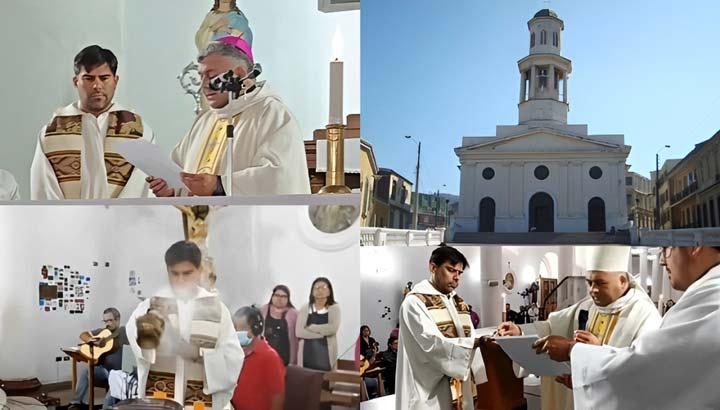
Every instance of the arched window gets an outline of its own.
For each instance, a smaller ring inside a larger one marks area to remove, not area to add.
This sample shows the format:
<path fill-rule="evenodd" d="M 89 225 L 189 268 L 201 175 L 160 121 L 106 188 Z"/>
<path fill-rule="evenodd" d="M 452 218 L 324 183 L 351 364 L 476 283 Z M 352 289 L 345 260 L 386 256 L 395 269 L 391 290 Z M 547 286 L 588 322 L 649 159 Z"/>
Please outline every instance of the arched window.
<path fill-rule="evenodd" d="M 553 32 L 553 46 L 558 47 L 559 41 L 559 36 L 557 32 Z"/>
<path fill-rule="evenodd" d="M 535 32 L 531 33 L 530 43 L 530 47 L 534 47 L 535 45 L 535 33 L 533 33 Z"/>
<path fill-rule="evenodd" d="M 547 42 L 547 34 L 545 30 L 542 30 L 541 32 L 540 39 L 540 43 L 541 45 L 545 45 Z"/>

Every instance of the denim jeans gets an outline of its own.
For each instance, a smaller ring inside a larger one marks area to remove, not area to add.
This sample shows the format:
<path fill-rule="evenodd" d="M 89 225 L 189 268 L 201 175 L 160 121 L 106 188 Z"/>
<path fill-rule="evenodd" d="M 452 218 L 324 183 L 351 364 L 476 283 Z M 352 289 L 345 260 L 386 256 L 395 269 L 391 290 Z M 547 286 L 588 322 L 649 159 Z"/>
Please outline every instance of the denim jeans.
<path fill-rule="evenodd" d="M 77 383 L 76 390 L 71 402 L 77 404 L 81 403 L 88 404 L 89 388 L 88 371 L 89 373 L 88 366 L 83 366 L 79 373 Z M 109 374 L 108 370 L 101 366 L 94 366 L 94 382 L 103 381 L 107 381 Z"/>

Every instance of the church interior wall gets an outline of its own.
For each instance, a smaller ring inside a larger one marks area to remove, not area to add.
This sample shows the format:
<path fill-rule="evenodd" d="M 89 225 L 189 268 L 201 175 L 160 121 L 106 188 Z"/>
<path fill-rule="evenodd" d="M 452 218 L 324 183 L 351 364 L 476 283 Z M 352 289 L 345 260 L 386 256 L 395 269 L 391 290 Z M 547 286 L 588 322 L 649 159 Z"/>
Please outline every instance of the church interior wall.
<path fill-rule="evenodd" d="M 181 212 L 172 206 L 17 206 L 0 208 L 0 260 L 5 261 L 0 276 L 0 349 L 3 353 L 3 365 L 0 369 L 0 378 L 38 377 L 43 383 L 70 380 L 70 361 L 55 363 L 55 358 L 63 355 L 59 348 L 77 345 L 81 330 L 101 328 L 102 311 L 111 305 L 120 309 L 123 325 L 139 301 L 137 294 L 151 295 L 168 281 L 163 255 L 171 244 L 184 238 Z M 338 337 L 338 350 L 342 358 L 352 359 L 360 321 L 359 277 L 355 273 L 360 262 L 356 240 L 359 234 L 357 226 L 348 229 L 349 235 L 329 241 L 327 235 L 307 228 L 307 207 L 252 207 L 235 206 L 216 209 L 210 217 L 208 246 L 218 276 L 217 287 L 224 302 L 232 313 L 241 306 L 267 303 L 274 285 L 282 283 L 290 287 L 292 300 L 297 309 L 307 302 L 311 284 L 316 277 L 327 276 L 333 285 L 336 300 L 341 307 L 342 319 Z M 42 280 L 41 269 L 47 265 L 58 267 L 67 266 L 90 278 L 84 312 L 71 314 L 62 307 L 46 313 L 39 304 L 39 284 Z M 132 287 L 130 270 L 140 277 L 140 283 Z"/>
<path fill-rule="evenodd" d="M 4 81 L 2 95 L 13 96 L 12 104 L 0 113 L 0 121 L 5 125 L 4 134 L 13 137 L 0 140 L 0 151 L 7 154 L 2 166 L 16 176 L 23 198 L 29 198 L 30 167 L 39 130 L 50 118 L 53 111 L 78 99 L 72 83 L 74 55 L 87 45 L 98 44 L 113 51 L 119 60 L 119 81 L 115 100 L 126 107 L 137 110 L 154 130 L 160 146 L 168 154 L 188 130 L 194 119 L 194 100 L 184 93 L 177 78 L 187 64 L 195 60 L 197 52 L 194 42 L 195 33 L 212 5 L 212 0 L 128 0 L 120 2 L 111 0 L 80 0 L 69 2 L 41 2 L 10 0 L 3 3 L 4 10 L 13 11 L 0 14 L 0 24 L 7 32 L 20 34 L 4 41 L 4 53 L 13 63 L 0 66 L 0 76 L 13 81 Z M 253 50 L 255 57 L 264 67 L 259 80 L 266 80 L 289 107 L 298 120 L 306 139 L 312 139 L 312 130 L 324 127 L 327 122 L 328 64 L 333 58 L 332 39 L 337 28 L 343 37 L 344 85 L 344 113 L 360 113 L 360 10 L 337 13 L 322 13 L 317 10 L 317 0 L 270 1 L 241 2 L 240 6 L 248 18 L 254 35 Z M 82 25 L 68 25 L 66 19 L 58 16 L 71 16 Z"/>

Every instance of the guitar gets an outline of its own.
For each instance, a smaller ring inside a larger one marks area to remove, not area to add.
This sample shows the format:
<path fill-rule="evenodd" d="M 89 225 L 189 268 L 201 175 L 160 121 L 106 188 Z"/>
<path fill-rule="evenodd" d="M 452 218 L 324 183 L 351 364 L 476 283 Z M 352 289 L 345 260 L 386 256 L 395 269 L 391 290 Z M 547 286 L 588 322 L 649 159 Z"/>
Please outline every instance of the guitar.
<path fill-rule="evenodd" d="M 91 340 L 79 346 L 79 351 L 85 356 L 96 362 L 105 354 L 113 351 L 115 347 L 115 337 L 120 333 L 120 328 L 113 332 L 108 329 L 104 329 L 95 335 L 90 332 L 92 338 Z"/>

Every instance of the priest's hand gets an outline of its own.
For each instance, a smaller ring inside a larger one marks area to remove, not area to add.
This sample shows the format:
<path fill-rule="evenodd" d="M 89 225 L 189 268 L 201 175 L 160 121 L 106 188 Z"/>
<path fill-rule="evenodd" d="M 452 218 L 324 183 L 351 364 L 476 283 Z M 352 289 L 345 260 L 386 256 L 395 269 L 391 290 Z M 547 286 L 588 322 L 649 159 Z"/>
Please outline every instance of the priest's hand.
<path fill-rule="evenodd" d="M 217 175 L 205 174 L 193 174 L 184 172 L 180 174 L 183 181 L 190 191 L 192 195 L 199 196 L 212 196 L 217 189 L 218 179 Z"/>
<path fill-rule="evenodd" d="M 165 321 L 159 316 L 153 313 L 147 313 L 147 314 L 137 317 L 136 321 L 137 333 L 136 341 L 141 349 L 156 349 L 160 343 L 160 341 L 165 329 Z"/>
<path fill-rule="evenodd" d="M 199 347 L 190 343 L 184 341 L 183 339 L 178 342 L 176 353 L 180 356 L 187 360 L 198 362 L 200 357 Z"/>
<path fill-rule="evenodd" d="M 567 387 L 567 388 L 572 389 L 572 376 L 569 374 L 565 374 L 563 375 L 555 377 L 555 381 L 562 384 Z"/>
<path fill-rule="evenodd" d="M 559 362 L 570 361 L 570 351 L 576 342 L 572 340 L 560 336 L 550 335 L 537 340 L 532 346 L 537 354 L 547 353 L 550 357 L 552 359 Z"/>
<path fill-rule="evenodd" d="M 488 336 L 482 336 L 480 337 L 475 339 L 473 349 L 480 348 L 484 343 L 488 343 L 492 341 L 492 339 Z"/>
<path fill-rule="evenodd" d="M 583 343 L 587 344 L 596 345 L 601 345 L 600 340 L 593 334 L 587 331 L 581 330 L 577 330 L 579 331 L 575 331 L 575 336 L 574 338 L 575 342 Z"/>
<path fill-rule="evenodd" d="M 520 336 L 522 333 L 520 327 L 515 324 L 511 322 L 504 322 L 500 324 L 497 330 L 499 336 Z"/>
<path fill-rule="evenodd" d="M 155 178 L 150 176 L 145 179 L 149 184 L 150 189 L 151 189 L 156 197 L 170 197 L 174 196 L 174 190 L 168 186 L 166 180 L 159 178 Z"/>

